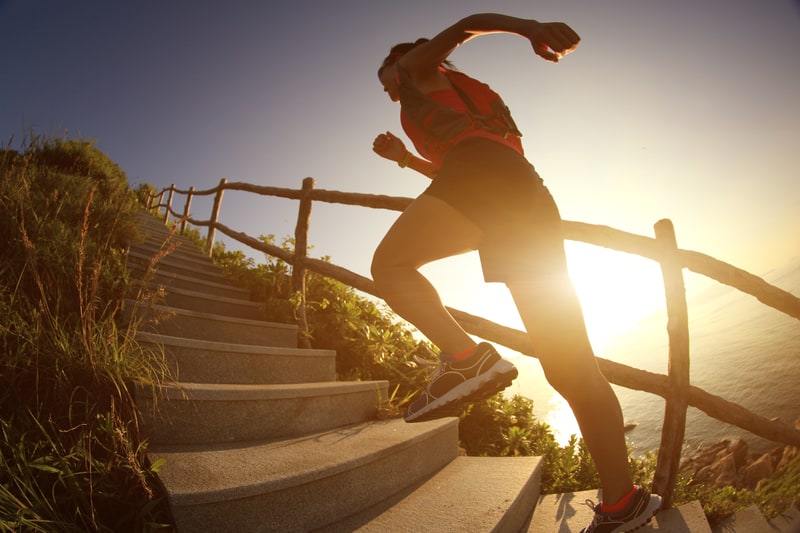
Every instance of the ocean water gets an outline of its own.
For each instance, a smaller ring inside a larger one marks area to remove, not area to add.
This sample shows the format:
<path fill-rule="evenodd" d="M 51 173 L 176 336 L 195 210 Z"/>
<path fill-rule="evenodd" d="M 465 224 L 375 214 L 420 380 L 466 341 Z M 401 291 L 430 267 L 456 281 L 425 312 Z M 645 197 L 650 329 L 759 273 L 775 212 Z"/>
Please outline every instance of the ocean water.
<path fill-rule="evenodd" d="M 800 320 L 788 316 L 765 305 L 750 296 L 716 283 L 695 295 L 688 294 L 691 383 L 711 393 L 739 404 L 753 412 L 770 419 L 778 417 L 791 424 L 800 417 Z M 663 374 L 667 373 L 668 341 L 666 330 L 666 314 L 664 310 L 645 319 L 629 332 L 614 339 L 599 356 L 642 369 Z M 515 359 L 520 369 L 520 377 L 506 393 L 523 395 L 533 399 L 536 416 L 549 423 L 561 442 L 579 431 L 567 403 L 551 389 L 542 376 L 541 368 L 534 358 Z M 656 450 L 660 442 L 665 401 L 658 396 L 614 386 L 622 406 L 626 423 L 637 425 L 625 435 L 634 452 Z M 744 438 L 752 452 L 766 452 L 779 445 L 712 418 L 691 406 L 687 413 L 685 445 L 688 450 L 725 439 Z M 800 257 L 788 265 L 762 276 L 767 282 L 800 296 Z"/>

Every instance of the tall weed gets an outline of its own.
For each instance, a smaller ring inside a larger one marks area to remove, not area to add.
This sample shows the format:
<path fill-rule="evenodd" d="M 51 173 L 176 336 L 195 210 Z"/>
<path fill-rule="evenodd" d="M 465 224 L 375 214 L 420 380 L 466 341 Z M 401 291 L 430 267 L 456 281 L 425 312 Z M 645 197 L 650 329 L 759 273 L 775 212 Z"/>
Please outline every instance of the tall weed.
<path fill-rule="evenodd" d="M 21 152 L 0 152 L 0 239 L 7 244 L 0 263 L 0 349 L 4 355 L 0 377 L 0 409 L 2 424 L 0 487 L 0 529 L 35 531 L 110 531 L 155 529 L 169 518 L 155 488 L 154 475 L 147 463 L 133 399 L 134 383 L 159 381 L 166 373 L 162 358 L 136 344 L 133 329 L 118 322 L 122 303 L 132 289 L 125 266 L 125 248 L 135 235 L 135 199 L 121 170 L 89 142 L 64 139 L 49 140 L 33 137 Z"/>

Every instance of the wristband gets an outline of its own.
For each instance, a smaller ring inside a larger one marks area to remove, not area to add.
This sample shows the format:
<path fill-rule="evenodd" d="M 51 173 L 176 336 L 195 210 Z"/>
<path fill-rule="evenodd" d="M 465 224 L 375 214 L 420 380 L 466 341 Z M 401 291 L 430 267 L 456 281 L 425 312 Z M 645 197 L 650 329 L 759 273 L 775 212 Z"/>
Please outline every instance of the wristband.
<path fill-rule="evenodd" d="M 406 151 L 406 153 L 402 160 L 398 161 L 398 163 L 399 167 L 404 168 L 409 164 L 412 158 L 412 154 L 408 151 Z"/>

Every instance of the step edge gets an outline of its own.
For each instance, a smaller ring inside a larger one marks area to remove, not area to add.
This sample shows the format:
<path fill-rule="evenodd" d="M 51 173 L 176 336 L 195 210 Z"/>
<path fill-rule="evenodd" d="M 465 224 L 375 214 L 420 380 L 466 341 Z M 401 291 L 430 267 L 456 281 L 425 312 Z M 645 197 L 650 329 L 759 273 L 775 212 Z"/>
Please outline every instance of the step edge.
<path fill-rule="evenodd" d="M 166 293 L 196 298 L 202 300 L 211 300 L 216 302 L 242 306 L 247 309 L 260 310 L 262 304 L 249 300 L 215 295 L 210 293 L 170 287 L 165 287 Z M 146 282 L 138 280 L 136 284 L 149 288 Z"/>
<path fill-rule="evenodd" d="M 206 279 L 183 275 L 178 273 L 161 271 L 156 269 L 154 272 L 153 280 L 154 282 L 156 277 L 166 278 L 170 280 L 176 280 L 189 282 L 203 285 L 208 287 L 235 292 L 240 292 L 244 296 L 249 296 L 249 291 L 236 285 L 232 280 L 222 279 L 226 283 L 217 283 Z"/>
<path fill-rule="evenodd" d="M 189 506 L 226 501 L 258 495 L 311 483 L 318 479 L 330 477 L 374 463 L 381 458 L 413 447 L 453 430 L 454 425 L 457 432 L 458 419 L 453 418 L 414 424 L 420 427 L 424 424 L 432 426 L 427 430 L 394 442 L 386 446 L 382 442 L 380 446 L 373 444 L 365 453 L 341 462 L 329 461 L 315 468 L 308 468 L 302 472 L 294 471 L 290 474 L 237 486 L 215 488 L 209 490 L 203 489 L 169 494 L 173 506 Z M 294 438 L 267 442 L 265 446 L 276 445 L 289 448 L 294 443 L 320 439 L 338 431 L 363 428 L 379 425 L 387 427 L 382 431 L 393 432 L 391 424 L 386 421 L 371 421 Z M 265 444 L 257 444 L 251 453 L 256 455 Z M 148 455 L 153 454 L 156 458 L 164 453 L 154 448 Z"/>
<path fill-rule="evenodd" d="M 176 264 L 180 259 L 178 258 L 171 262 L 169 254 L 159 260 L 154 264 L 157 270 L 159 265 L 167 266 L 175 269 L 179 269 L 184 271 L 202 275 L 221 279 L 225 279 L 222 268 L 210 261 L 207 265 L 199 263 L 194 265 Z M 130 249 L 127 254 L 129 258 L 140 259 L 148 263 L 152 260 L 153 256 L 148 254 L 144 254 Z M 183 261 L 185 263 L 192 261 Z"/>
<path fill-rule="evenodd" d="M 327 358 L 336 355 L 336 351 L 328 349 L 317 349 L 281 347 L 228 343 L 216 341 L 212 341 L 183 337 L 178 337 L 142 331 L 138 331 L 135 336 L 137 340 L 170 346 L 186 348 L 192 348 L 240 354 L 267 355 L 295 357 L 314 357 Z"/>
<path fill-rule="evenodd" d="M 262 327 L 269 327 L 275 329 L 298 330 L 298 326 L 294 325 L 258 320 L 231 317 L 227 315 L 222 315 L 202 312 L 156 304 L 145 304 L 129 299 L 125 301 L 136 307 L 142 307 L 151 308 L 156 311 L 171 313 L 175 315 L 188 317 L 199 318 L 246 325 L 250 325 Z"/>
<path fill-rule="evenodd" d="M 417 484 L 399 491 L 370 507 L 354 514 L 343 517 L 325 527 L 336 533 L 356 530 L 375 531 L 391 530 L 386 527 L 396 520 L 402 520 L 406 525 L 411 516 L 421 511 L 424 516 L 427 506 L 438 507 L 436 500 L 424 499 L 428 491 L 437 491 L 450 484 L 460 482 L 459 477 L 467 477 L 468 472 L 476 479 L 478 474 L 485 474 L 487 468 L 498 468 L 507 473 L 510 463 L 517 462 L 514 466 L 514 470 L 523 469 L 519 477 L 505 483 L 513 483 L 513 499 L 502 498 L 502 512 L 490 518 L 497 521 L 492 525 L 475 523 L 474 526 L 483 525 L 482 531 L 502 532 L 519 530 L 526 520 L 520 516 L 528 515 L 537 498 L 543 458 L 536 456 L 512 457 L 493 457 L 459 456 L 439 470 Z M 454 487 L 453 491 L 466 490 L 470 493 L 480 490 L 460 484 Z M 484 513 L 483 521 L 490 517 L 484 509 L 472 514 L 477 520 L 482 518 L 476 515 Z M 452 527 L 443 529 L 447 531 L 455 531 Z M 487 502 L 498 504 L 497 499 Z M 522 509 L 529 505 L 527 512 Z"/>
<path fill-rule="evenodd" d="M 128 244 L 129 253 L 134 252 L 138 254 L 148 255 L 152 257 L 165 252 L 165 254 L 162 259 L 173 258 L 177 260 L 194 263 L 201 267 L 213 265 L 218 268 L 220 266 L 215 264 L 212 258 L 205 255 L 200 251 L 191 249 L 191 245 L 186 243 L 178 242 L 178 246 L 167 252 L 158 240 L 150 238 L 146 238 L 143 242 L 132 242 Z"/>
<path fill-rule="evenodd" d="M 388 380 L 377 380 L 373 381 L 349 381 L 313 382 L 282 384 L 225 384 L 180 382 L 163 384 L 157 387 L 160 400 L 207 401 L 271 401 L 285 399 L 297 399 L 341 395 L 358 394 L 375 391 L 384 392 L 388 389 Z M 150 385 L 144 385 L 143 392 L 149 389 Z M 147 400 L 147 396 L 142 396 L 142 400 Z"/>

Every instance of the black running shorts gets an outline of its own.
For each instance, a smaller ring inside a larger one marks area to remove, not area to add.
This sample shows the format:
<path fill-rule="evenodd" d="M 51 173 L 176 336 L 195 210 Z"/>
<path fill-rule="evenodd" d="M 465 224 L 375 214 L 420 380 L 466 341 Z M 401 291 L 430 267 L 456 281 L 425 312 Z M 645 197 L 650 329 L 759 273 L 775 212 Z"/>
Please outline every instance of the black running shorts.
<path fill-rule="evenodd" d="M 424 193 L 439 198 L 455 208 L 483 230 L 485 237 L 478 248 L 485 282 L 507 282 L 529 280 L 542 276 L 565 274 L 567 269 L 559 211 L 551 195 L 534 168 L 525 157 L 509 147 L 488 139 L 472 138 L 461 142 L 448 153 L 438 174 Z"/>

